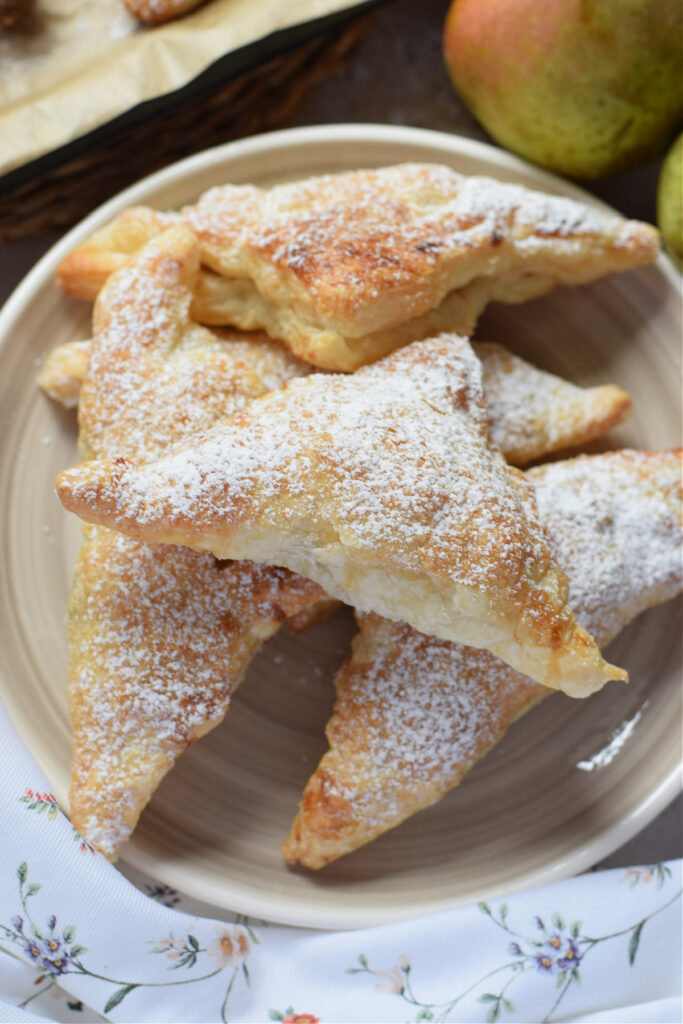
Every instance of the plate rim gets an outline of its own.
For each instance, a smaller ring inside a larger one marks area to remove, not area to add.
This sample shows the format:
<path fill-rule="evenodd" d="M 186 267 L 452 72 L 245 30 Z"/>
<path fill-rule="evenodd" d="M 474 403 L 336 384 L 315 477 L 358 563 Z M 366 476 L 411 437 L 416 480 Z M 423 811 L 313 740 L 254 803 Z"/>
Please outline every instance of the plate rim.
<path fill-rule="evenodd" d="M 353 123 L 287 128 L 229 142 L 179 160 L 137 181 L 96 208 L 52 245 L 15 288 L 0 311 L 0 347 L 9 344 L 13 326 L 19 320 L 36 289 L 44 286 L 65 254 L 123 208 L 144 201 L 149 192 L 179 182 L 185 177 L 231 160 L 256 157 L 324 142 L 362 146 L 366 142 L 426 146 L 447 155 L 468 156 L 484 161 L 495 169 L 532 176 L 540 187 L 606 210 L 614 209 L 570 181 L 538 167 L 488 143 L 435 130 L 384 124 Z M 236 890 L 227 903 L 203 877 L 195 877 L 189 887 L 182 868 L 167 862 L 159 873 L 153 857 L 130 843 L 121 860 L 212 906 L 283 924 L 318 929 L 346 929 L 391 923 L 432 912 L 541 886 L 580 873 L 606 857 L 638 834 L 683 791 L 683 757 L 667 776 L 619 822 L 599 832 L 593 839 L 559 862 L 521 874 L 512 885 L 508 882 L 499 893 L 494 886 L 461 897 L 422 898 L 408 906 L 376 908 L 369 912 L 356 908 L 338 908 L 326 913 L 324 889 L 320 889 L 320 905 L 301 906 L 296 896 L 274 896 Z M 682 277 L 669 257 L 662 252 L 654 264 L 671 286 L 679 290 Z M 34 760 L 9 708 L 7 712 Z"/>
<path fill-rule="evenodd" d="M 530 173 L 551 191 L 560 193 L 605 210 L 614 211 L 613 207 L 589 193 L 573 182 L 522 159 L 496 146 L 477 140 L 436 130 L 406 126 L 366 123 L 346 123 L 290 128 L 264 133 L 215 146 L 177 161 L 139 180 L 113 196 L 94 210 L 70 229 L 48 249 L 12 292 L 0 311 L 0 345 L 6 318 L 10 319 L 27 291 L 48 272 L 52 272 L 67 253 L 123 207 L 138 202 L 149 189 L 171 183 L 196 169 L 222 162 L 227 157 L 240 157 L 280 148 L 284 144 L 289 148 L 318 141 L 351 142 L 380 141 L 429 145 L 448 150 L 455 155 L 464 154 L 494 162 L 513 172 Z M 681 277 L 672 260 L 662 250 L 654 263 L 674 287 L 680 287 Z"/>

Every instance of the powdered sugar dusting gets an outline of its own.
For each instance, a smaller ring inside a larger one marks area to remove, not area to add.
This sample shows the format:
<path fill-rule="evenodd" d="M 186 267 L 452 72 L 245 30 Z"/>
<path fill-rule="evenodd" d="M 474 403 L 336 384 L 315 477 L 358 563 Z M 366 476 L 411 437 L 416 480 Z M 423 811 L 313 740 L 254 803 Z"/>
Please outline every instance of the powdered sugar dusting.
<path fill-rule="evenodd" d="M 127 836 L 151 793 L 179 754 L 195 739 L 220 721 L 255 649 L 276 630 L 287 615 L 297 612 L 323 596 L 315 585 L 285 571 L 236 561 L 219 567 L 212 555 L 136 542 L 97 526 L 89 529 L 80 555 L 70 609 L 70 699 L 75 737 L 73 811 L 87 838 L 101 847 L 97 829 L 113 830 L 119 841 Z"/>
<path fill-rule="evenodd" d="M 364 639 L 338 677 L 338 701 L 327 731 L 333 751 L 321 762 L 324 798 L 336 797 L 353 804 L 353 819 L 372 836 L 399 823 L 405 816 L 436 799 L 457 782 L 483 753 L 492 747 L 506 730 L 512 708 L 518 709 L 533 698 L 539 687 L 485 651 L 437 640 L 405 626 L 370 615 L 359 617 Z"/>
<path fill-rule="evenodd" d="M 580 282 L 653 258 L 657 248 L 657 233 L 647 225 L 638 224 L 567 198 L 549 195 L 485 177 L 465 176 L 439 165 L 406 164 L 374 170 L 332 175 L 277 186 L 265 192 L 250 186 L 224 186 L 207 191 L 196 206 L 185 209 L 181 217 L 201 238 L 205 263 L 228 277 L 250 277 L 268 300 L 286 307 L 292 301 L 299 324 L 318 329 L 323 322 L 353 337 L 416 317 L 439 305 L 448 293 L 480 277 L 540 274 L 546 291 L 551 281 Z M 286 317 L 279 325 L 286 332 Z"/>
<path fill-rule="evenodd" d="M 129 835 L 144 804 L 179 754 L 195 739 L 220 721 L 253 653 L 289 614 L 295 614 L 324 596 L 316 585 L 284 570 L 244 562 L 219 565 L 212 556 L 180 548 L 147 545 L 100 528 L 89 528 L 80 554 L 70 601 L 70 708 L 75 741 L 71 797 L 73 822 L 92 843 L 111 857 Z M 92 353 L 80 405 L 80 443 L 86 452 L 152 458 L 171 442 L 207 427 L 288 378 L 307 371 L 281 347 L 262 338 L 254 342 L 227 332 L 220 338 L 188 321 L 189 290 L 182 284 L 186 251 L 164 235 L 110 282 L 96 312 Z"/>
<path fill-rule="evenodd" d="M 96 335 L 79 409 L 81 440 L 87 453 L 149 459 L 165 449 L 170 441 L 181 441 L 245 406 L 250 400 L 293 377 L 308 370 L 279 345 L 261 336 L 254 341 L 226 331 L 222 337 L 189 321 L 190 290 L 182 284 L 182 264 L 174 258 L 163 236 L 148 244 L 140 258 L 110 280 L 106 294 L 96 313 Z"/>
<path fill-rule="evenodd" d="M 527 476 L 535 487 L 539 511 L 554 543 L 557 558 L 570 579 L 570 602 L 580 621 L 604 646 L 629 620 L 651 605 L 677 594 L 683 582 L 683 559 L 681 527 L 681 452 L 650 453 L 625 450 L 598 457 L 583 457 L 530 470 Z"/>
<path fill-rule="evenodd" d="M 629 396 L 619 388 L 609 385 L 587 388 L 578 387 L 559 377 L 539 370 L 495 344 L 480 342 L 473 346 L 483 365 L 483 379 L 489 418 L 490 437 L 499 446 L 510 464 L 521 465 L 559 449 L 580 444 L 605 432 L 625 418 L 630 408 Z"/>
<path fill-rule="evenodd" d="M 559 610 L 558 591 L 562 585 L 551 566 L 545 537 L 536 517 L 531 492 L 488 445 L 480 365 L 466 341 L 447 335 L 412 346 L 352 376 L 313 375 L 253 403 L 248 409 L 150 466 L 117 463 L 110 478 L 95 467 L 99 491 L 93 492 L 92 475 L 86 468 L 70 474 L 80 502 L 108 505 L 114 514 L 101 520 L 126 529 L 134 522 L 141 535 L 161 540 L 181 537 L 198 546 L 205 544 L 221 557 L 255 557 L 270 560 L 316 579 L 334 595 L 363 606 L 383 599 L 345 582 L 352 575 L 333 561 L 349 550 L 351 560 L 411 574 L 416 580 L 437 579 L 439 588 L 462 585 L 480 610 L 495 620 L 516 598 L 521 615 L 537 616 L 539 623 Z"/>
<path fill-rule="evenodd" d="M 359 616 L 360 631 L 351 657 L 337 675 L 338 701 L 327 731 L 331 747 L 308 787 L 316 814 L 327 813 L 345 820 L 349 849 L 391 827 L 456 785 L 478 758 L 496 743 L 517 715 L 548 692 L 486 652 L 442 641 L 374 615 Z M 627 451 L 569 460 L 530 471 L 542 516 L 558 558 L 569 577 L 571 602 L 579 621 L 605 645 L 643 609 L 678 594 L 683 584 L 680 453 L 642 453 Z M 317 852 L 340 854 L 333 838 L 330 851 L 312 823 Z M 307 798 L 302 811 L 305 835 Z"/>

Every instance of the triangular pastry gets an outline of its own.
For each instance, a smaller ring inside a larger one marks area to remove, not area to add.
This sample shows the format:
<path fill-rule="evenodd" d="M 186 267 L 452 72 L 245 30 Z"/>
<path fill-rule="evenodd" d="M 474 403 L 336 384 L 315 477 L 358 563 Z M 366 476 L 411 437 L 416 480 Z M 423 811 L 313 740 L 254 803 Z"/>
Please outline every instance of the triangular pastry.
<path fill-rule="evenodd" d="M 192 315 L 201 322 L 265 330 L 270 336 L 284 340 L 297 355 L 321 367 L 349 371 L 380 358 L 401 345 L 446 330 L 469 334 L 488 301 L 519 302 L 545 293 L 557 284 L 581 285 L 609 273 L 651 262 L 658 250 L 658 234 L 653 227 L 568 199 L 481 177 L 468 177 L 439 165 L 405 164 L 374 170 L 347 172 L 261 189 L 248 185 L 226 185 L 207 191 L 196 204 L 175 216 L 197 233 L 205 272 L 200 275 Z M 126 223 L 106 227 L 63 261 L 57 279 L 68 293 L 91 298 L 99 279 L 135 246 L 135 237 L 161 229 L 174 215 L 138 210 L 128 213 Z"/>
<path fill-rule="evenodd" d="M 160 781 L 189 744 L 219 723 L 256 649 L 289 617 L 326 598 L 317 585 L 285 570 L 245 563 L 218 563 L 210 554 L 134 541 L 101 527 L 87 527 L 69 600 L 69 706 L 74 742 L 70 800 L 73 825 L 106 856 L 115 857 Z M 196 240 L 183 228 L 173 228 L 155 240 L 107 284 L 98 301 L 94 317 L 94 335 L 79 407 L 79 444 L 85 455 L 125 454 L 147 459 L 164 451 L 168 444 L 241 408 L 254 397 L 307 370 L 283 348 L 263 338 L 257 344 L 243 337 L 223 341 L 189 321 L 190 287 L 198 265 Z"/>
<path fill-rule="evenodd" d="M 501 739 L 508 727 L 524 712 L 551 693 L 485 652 L 439 640 L 373 614 L 360 614 L 351 655 L 336 676 L 337 701 L 326 731 L 330 747 L 305 788 L 300 810 L 282 852 L 287 860 L 315 869 L 361 846 L 437 800 L 459 783 L 468 770 Z M 528 471 L 528 478 L 534 483 L 540 512 L 558 557 L 570 580 L 570 601 L 580 621 L 603 646 L 642 611 L 679 593 L 683 582 L 681 551 L 681 452 L 645 453 L 625 451 L 561 462 Z"/>
<path fill-rule="evenodd" d="M 601 385 L 590 388 L 578 387 L 559 377 L 538 369 L 495 343 L 477 342 L 472 345 L 482 364 L 484 388 L 491 439 L 499 447 L 507 462 L 513 465 L 524 465 L 546 454 L 582 444 L 607 432 L 623 421 L 630 411 L 630 396 L 616 385 Z M 81 384 L 87 369 L 91 342 L 77 341 L 60 345 L 49 354 L 38 377 L 38 383 L 49 396 L 68 407 L 76 406 Z M 253 334 L 248 341 L 231 341 L 230 350 L 240 357 L 239 345 L 248 346 L 248 361 L 253 363 L 258 355 L 257 343 L 264 343 L 264 357 L 271 361 L 277 356 L 283 359 L 284 349 L 268 341 L 265 334 Z M 217 338 L 231 339 L 231 333 L 224 329 L 213 331 Z"/>
<path fill-rule="evenodd" d="M 246 558 L 281 565 L 318 582 L 332 596 L 359 608 L 404 621 L 443 638 L 486 648 L 536 680 L 581 697 L 626 674 L 604 663 L 592 638 L 575 621 L 565 601 L 567 580 L 554 562 L 537 515 L 532 487 L 490 446 L 480 364 L 467 341 L 454 335 L 444 335 L 410 346 L 353 375 L 316 374 L 296 379 L 155 462 L 139 464 L 123 457 L 87 463 L 61 474 L 56 485 L 63 505 L 83 518 L 154 543 L 172 543 L 210 551 L 219 558 Z"/>
<path fill-rule="evenodd" d="M 142 810 L 165 775 L 190 744 L 220 723 L 256 651 L 287 619 L 322 599 L 320 587 L 286 570 L 244 562 L 217 563 L 211 555 L 182 548 L 140 543 L 101 527 L 86 527 L 69 601 L 69 709 L 74 742 L 70 795 L 71 819 L 78 831 L 107 857 L 114 858 L 135 827 Z"/>
<path fill-rule="evenodd" d="M 482 342 L 472 345 L 482 364 L 484 389 L 491 436 L 509 463 L 520 465 L 560 448 L 576 445 L 602 434 L 623 420 L 630 410 L 630 397 L 615 385 L 582 388 L 537 369 L 497 344 Z M 77 405 L 81 386 L 87 371 L 92 341 L 67 342 L 50 352 L 38 376 L 38 383 L 49 396 L 69 408 Z M 259 375 L 270 391 L 286 379 L 286 350 L 268 340 L 266 335 L 253 334 L 247 341 L 236 332 L 218 329 L 213 335 L 229 342 L 229 353 L 254 365 L 263 349 L 263 360 L 276 366 L 259 366 Z M 288 620 L 288 628 L 297 634 L 326 619 L 338 609 L 340 602 L 328 599 L 310 606 Z"/>
<path fill-rule="evenodd" d="M 616 385 L 601 385 L 589 388 L 579 387 L 553 374 L 539 370 L 499 345 L 487 342 L 477 342 L 472 345 L 482 365 L 491 441 L 499 447 L 509 464 L 523 466 L 545 455 L 583 444 L 612 430 L 629 415 L 631 404 L 629 395 Z"/>

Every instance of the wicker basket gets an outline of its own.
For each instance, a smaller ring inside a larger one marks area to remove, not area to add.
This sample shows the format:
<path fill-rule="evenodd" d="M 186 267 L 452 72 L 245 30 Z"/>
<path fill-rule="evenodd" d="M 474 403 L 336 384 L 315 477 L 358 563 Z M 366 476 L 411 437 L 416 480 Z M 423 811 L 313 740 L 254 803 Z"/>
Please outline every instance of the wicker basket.
<path fill-rule="evenodd" d="M 17 181 L 0 195 L 0 242 L 14 241 L 24 237 L 65 230 L 111 196 L 142 177 L 178 159 L 219 143 L 284 126 L 313 88 L 347 62 L 375 15 L 366 14 L 251 69 L 209 92 L 194 92 L 162 117 L 148 119 L 48 171 Z"/>

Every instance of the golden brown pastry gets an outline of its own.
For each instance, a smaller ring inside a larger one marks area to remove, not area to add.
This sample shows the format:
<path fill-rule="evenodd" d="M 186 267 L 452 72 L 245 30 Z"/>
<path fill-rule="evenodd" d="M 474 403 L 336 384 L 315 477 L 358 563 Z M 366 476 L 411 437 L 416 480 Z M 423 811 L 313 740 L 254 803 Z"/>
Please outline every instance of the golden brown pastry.
<path fill-rule="evenodd" d="M 69 705 L 74 744 L 70 801 L 72 821 L 84 837 L 108 857 L 115 857 L 159 782 L 190 743 L 218 724 L 257 647 L 287 618 L 326 598 L 318 586 L 285 570 L 237 562 L 219 563 L 209 554 L 133 541 L 101 527 L 88 527 L 78 561 L 69 603 Z M 198 267 L 197 240 L 184 228 L 172 228 L 146 247 L 106 284 L 94 313 L 94 337 L 79 406 L 80 446 L 85 455 L 125 454 L 145 459 L 161 453 L 170 442 L 212 424 L 293 375 L 307 371 L 283 348 L 263 338 L 258 343 L 234 336 L 225 341 L 189 321 L 190 288 Z"/>
<path fill-rule="evenodd" d="M 319 366 L 349 371 L 378 359 L 403 344 L 446 330 L 469 334 L 487 301 L 519 302 L 543 294 L 557 284 L 579 284 L 651 261 L 659 249 L 656 229 L 567 199 L 480 177 L 468 177 L 438 165 L 405 164 L 380 169 L 324 176 L 262 190 L 249 185 L 227 185 L 209 190 L 196 204 L 177 215 L 199 238 L 205 272 L 199 278 L 192 315 L 201 322 L 264 330 L 272 337 L 283 339 L 297 355 Z M 132 236 L 166 224 L 171 214 L 129 213 L 128 234 L 120 223 L 104 229 L 64 261 L 58 271 L 59 283 L 72 294 L 90 296 L 109 259 L 112 266 L 135 245 Z"/>
<path fill-rule="evenodd" d="M 95 232 L 91 238 L 77 247 L 63 259 L 56 271 L 56 280 L 61 289 L 73 297 L 94 302 L 102 287 L 110 275 L 123 267 L 131 257 L 163 230 L 164 225 L 162 216 L 145 207 L 132 207 L 118 215 L 107 225 Z"/>
<path fill-rule="evenodd" d="M 336 677 L 337 701 L 326 731 L 330 747 L 306 787 L 300 809 L 282 852 L 288 861 L 316 869 L 366 843 L 444 796 L 497 741 L 520 715 L 552 692 L 509 668 L 487 652 L 441 641 L 376 615 L 362 613 L 351 655 Z M 580 621 L 603 646 L 642 611 L 679 593 L 683 582 L 681 555 L 681 452 L 644 453 L 623 451 L 552 464 L 529 471 L 541 512 L 560 562 L 570 579 L 570 602 Z"/>
<path fill-rule="evenodd" d="M 524 465 L 546 454 L 583 443 L 607 432 L 624 420 L 630 411 L 630 396 L 615 385 L 603 385 L 591 388 L 578 387 L 554 375 L 540 370 L 494 343 L 479 342 L 472 345 L 482 364 L 484 388 L 491 440 L 499 446 L 507 461 L 514 465 Z M 38 378 L 39 385 L 54 399 L 69 407 L 76 406 L 81 383 L 87 369 L 90 341 L 66 343 L 50 353 Z M 255 334 L 247 341 L 231 341 L 231 350 L 239 355 L 238 345 L 247 345 L 249 362 L 253 363 L 259 353 L 255 343 L 265 341 L 264 356 L 270 362 L 278 355 L 283 359 L 285 350 L 267 341 L 264 334 Z M 227 330 L 215 330 L 216 337 L 226 339 L 232 337 Z"/>
<path fill-rule="evenodd" d="M 247 339 L 244 335 L 220 336 L 190 320 L 189 311 L 192 289 L 198 270 L 198 247 L 193 235 L 182 227 L 172 227 L 150 243 L 119 274 L 110 280 L 93 312 L 94 341 L 79 402 L 80 443 L 84 456 L 125 455 L 144 459 L 165 450 L 170 441 L 180 441 L 243 407 L 249 401 L 294 376 L 306 374 L 309 368 L 263 335 Z"/>
<path fill-rule="evenodd" d="M 533 490 L 489 445 L 481 366 L 466 340 L 450 334 L 411 345 L 354 375 L 315 374 L 294 380 L 157 461 L 142 464 L 120 457 L 90 462 L 61 474 L 56 485 L 63 505 L 83 518 L 149 542 L 181 544 L 225 558 L 246 558 L 281 565 L 318 582 L 330 595 L 364 610 L 403 620 L 434 635 L 488 649 L 533 679 L 582 697 L 626 673 L 604 663 L 592 638 L 576 622 L 566 603 L 566 578 L 555 563 L 537 514 Z"/>
<path fill-rule="evenodd" d="M 616 385 L 602 385 L 591 388 L 578 387 L 557 376 L 537 369 L 497 344 L 479 341 L 473 347 L 482 364 L 491 441 L 499 446 L 509 464 L 522 466 L 547 454 L 583 444 L 610 431 L 629 415 L 631 404 L 629 395 Z"/>
<path fill-rule="evenodd" d="M 161 781 L 187 747 L 222 721 L 234 693 L 259 646 L 275 633 L 285 619 L 321 599 L 320 587 L 290 572 L 247 562 L 218 563 L 210 554 L 134 541 L 101 527 L 86 527 L 69 602 L 69 708 L 74 741 L 70 797 L 72 822 L 79 832 L 107 857 L 114 858 L 137 824 L 139 815 Z"/>
<path fill-rule="evenodd" d="M 342 607 L 342 602 L 332 598 L 325 598 L 316 604 L 312 604 L 288 619 L 287 626 L 291 633 L 297 635 L 311 628 L 328 620 Z"/>
<path fill-rule="evenodd" d="M 227 356 L 257 373 L 266 391 L 275 389 L 292 376 L 308 374 L 311 368 L 291 355 L 286 348 L 279 343 L 271 341 L 262 331 L 247 334 L 226 327 L 202 331 L 193 324 L 186 337 L 186 349 L 179 347 L 174 354 L 175 366 L 196 379 L 209 350 L 219 363 Z M 73 408 L 78 405 L 80 394 L 88 369 L 92 344 L 92 339 L 65 343 L 56 347 L 48 355 L 37 377 L 37 383 L 46 394 L 67 408 Z M 202 338 L 202 345 L 193 344 L 192 339 Z"/>
<path fill-rule="evenodd" d="M 76 408 L 79 402 L 81 388 L 87 372 L 93 342 L 87 340 L 70 342 L 58 346 L 49 353 L 37 377 L 37 383 L 47 395 L 67 408 Z"/>

